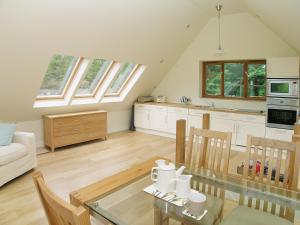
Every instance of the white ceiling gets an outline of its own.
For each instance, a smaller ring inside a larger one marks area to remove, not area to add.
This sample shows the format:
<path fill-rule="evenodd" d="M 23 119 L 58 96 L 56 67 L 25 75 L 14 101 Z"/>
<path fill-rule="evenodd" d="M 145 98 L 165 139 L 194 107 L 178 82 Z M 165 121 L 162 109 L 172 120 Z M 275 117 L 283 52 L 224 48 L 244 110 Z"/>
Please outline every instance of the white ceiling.
<path fill-rule="evenodd" d="M 8 0 L 0 0 L 0 27 L 1 31 L 0 54 L 0 99 L 1 107 L 0 120 L 27 120 L 40 118 L 42 114 L 86 109 L 101 108 L 113 110 L 127 109 L 138 95 L 151 93 L 154 88 L 171 68 L 182 53 L 212 17 L 216 15 L 215 6 L 216 2 L 221 2 L 224 6 L 222 15 L 249 11 L 253 14 L 258 14 L 262 21 L 294 48 L 300 51 L 300 29 L 298 29 L 299 15 L 299 0 L 276 1 L 272 0 L 164 0 Z M 101 58 L 135 62 L 147 65 L 146 71 L 123 103 L 46 109 L 32 109 L 35 98 L 50 58 L 55 53 L 96 58 Z M 160 64 L 162 58 L 164 63 Z"/>
<path fill-rule="evenodd" d="M 300 1 L 298 0 L 244 0 L 245 5 L 250 12 L 254 15 L 258 16 L 262 22 L 270 28 L 293 48 L 300 52 Z"/>

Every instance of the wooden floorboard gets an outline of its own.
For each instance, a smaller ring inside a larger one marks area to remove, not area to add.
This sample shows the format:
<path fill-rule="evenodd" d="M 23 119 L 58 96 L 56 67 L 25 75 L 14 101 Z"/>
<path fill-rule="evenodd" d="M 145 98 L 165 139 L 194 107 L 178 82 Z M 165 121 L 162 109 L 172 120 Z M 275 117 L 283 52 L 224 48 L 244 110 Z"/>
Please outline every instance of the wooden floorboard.
<path fill-rule="evenodd" d="M 122 132 L 110 135 L 107 141 L 96 141 L 69 147 L 62 148 L 53 153 L 49 153 L 38 155 L 38 166 L 36 169 L 41 171 L 44 175 L 46 181 L 54 192 L 67 201 L 69 201 L 69 193 L 82 187 L 102 179 L 158 155 L 174 160 L 175 158 L 175 140 L 173 139 L 136 132 Z M 41 204 L 35 189 L 31 176 L 33 171 L 30 171 L 0 188 L 0 225 L 48 225 L 47 221 Z M 245 158 L 244 154 L 233 151 L 230 160 L 230 172 L 235 174 L 236 166 Z"/>

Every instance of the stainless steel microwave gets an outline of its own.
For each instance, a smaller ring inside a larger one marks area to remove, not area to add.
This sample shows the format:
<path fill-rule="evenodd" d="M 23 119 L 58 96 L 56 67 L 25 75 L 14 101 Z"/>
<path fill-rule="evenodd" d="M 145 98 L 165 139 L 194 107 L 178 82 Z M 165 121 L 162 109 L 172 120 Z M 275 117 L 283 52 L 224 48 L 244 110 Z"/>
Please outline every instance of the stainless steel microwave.
<path fill-rule="evenodd" d="M 299 98 L 299 79 L 295 78 L 270 78 L 268 79 L 267 80 L 267 96 L 270 97 L 275 97 L 294 98 Z"/>

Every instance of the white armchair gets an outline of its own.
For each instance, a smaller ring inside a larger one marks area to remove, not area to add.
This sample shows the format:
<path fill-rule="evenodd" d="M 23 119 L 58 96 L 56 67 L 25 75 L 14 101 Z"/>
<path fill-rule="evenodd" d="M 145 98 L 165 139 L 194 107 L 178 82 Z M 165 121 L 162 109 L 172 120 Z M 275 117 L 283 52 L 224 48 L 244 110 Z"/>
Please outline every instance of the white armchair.
<path fill-rule="evenodd" d="M 33 133 L 21 132 L 14 132 L 13 140 L 11 144 L 7 146 L 0 146 L 0 187 L 9 181 L 19 176 L 35 167 L 36 167 L 37 163 L 36 158 L 36 150 L 35 137 Z"/>

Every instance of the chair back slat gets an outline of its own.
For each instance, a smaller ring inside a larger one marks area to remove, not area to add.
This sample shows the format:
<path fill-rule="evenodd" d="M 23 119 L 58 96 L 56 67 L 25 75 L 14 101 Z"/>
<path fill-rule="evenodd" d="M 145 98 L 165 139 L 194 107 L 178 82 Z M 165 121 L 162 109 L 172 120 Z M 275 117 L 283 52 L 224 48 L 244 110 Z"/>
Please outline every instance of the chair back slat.
<path fill-rule="evenodd" d="M 193 152 L 188 150 L 191 149 L 193 149 L 193 146 L 194 142 L 193 141 L 189 141 L 187 145 L 187 151 L 185 151 L 185 164 L 190 165 L 191 161 L 192 153 Z M 192 140 L 194 136 L 194 127 L 191 127 L 189 133 L 189 140 Z"/>
<path fill-rule="evenodd" d="M 289 174 L 290 170 L 289 172 L 290 165 L 289 167 L 290 161 L 290 154 L 288 151 L 287 156 L 285 162 L 284 176 L 284 180 L 283 183 L 285 188 L 289 187 L 288 186 L 288 182 L 287 182 L 289 179 Z"/>
<path fill-rule="evenodd" d="M 266 147 L 262 147 L 262 158 L 261 165 L 265 165 L 266 159 Z M 259 182 L 263 182 L 264 177 L 264 173 L 260 173 L 259 176 Z"/>
<path fill-rule="evenodd" d="M 33 179 L 40 198 L 48 219 L 50 225 L 91 225 L 88 211 L 82 207 L 76 207 L 72 205 L 67 203 L 55 195 L 48 187 L 44 181 L 42 174 L 39 171 L 33 174 Z"/>
<path fill-rule="evenodd" d="M 282 154 L 283 150 L 279 149 L 277 153 L 277 157 L 275 171 L 281 171 L 281 163 L 283 159 L 282 158 Z M 276 172 L 275 175 L 275 184 L 277 187 L 279 183 L 280 173 L 280 172 Z"/>
<path fill-rule="evenodd" d="M 225 139 L 222 139 L 218 148 L 218 154 L 217 161 L 220 162 L 222 161 L 223 150 L 222 146 L 223 146 L 225 141 L 223 140 Z M 217 167 L 216 169 L 218 173 L 220 173 L 221 165 L 221 163 L 217 163 Z"/>
<path fill-rule="evenodd" d="M 295 143 L 270 139 L 248 136 L 247 143 L 247 150 L 248 158 L 244 164 L 243 171 L 243 176 L 245 179 L 249 179 L 268 185 L 292 190 L 296 190 L 298 181 L 300 157 L 299 147 L 300 143 Z M 294 210 L 274 203 L 248 196 L 240 195 L 239 205 L 243 205 L 245 204 L 256 209 L 266 211 L 264 212 L 270 211 L 271 214 L 275 214 L 293 221 L 294 217 Z"/>

